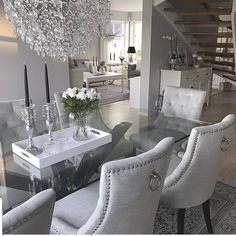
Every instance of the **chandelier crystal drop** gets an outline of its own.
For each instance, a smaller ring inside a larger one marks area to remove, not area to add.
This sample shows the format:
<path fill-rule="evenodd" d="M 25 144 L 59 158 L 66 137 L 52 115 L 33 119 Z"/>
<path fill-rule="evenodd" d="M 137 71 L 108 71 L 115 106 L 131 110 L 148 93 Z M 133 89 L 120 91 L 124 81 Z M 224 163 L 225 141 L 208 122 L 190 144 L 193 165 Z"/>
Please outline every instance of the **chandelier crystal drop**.
<path fill-rule="evenodd" d="M 51 57 L 58 57 L 63 60 L 69 56 L 70 57 L 83 53 L 88 49 L 96 37 L 101 36 L 110 21 L 111 16 L 110 11 L 110 0 L 3 0 L 5 10 L 7 19 L 12 23 L 12 29 L 14 34 L 19 36 L 25 42 L 30 45 L 30 48 L 35 50 L 38 54 L 43 56 L 47 55 Z"/>

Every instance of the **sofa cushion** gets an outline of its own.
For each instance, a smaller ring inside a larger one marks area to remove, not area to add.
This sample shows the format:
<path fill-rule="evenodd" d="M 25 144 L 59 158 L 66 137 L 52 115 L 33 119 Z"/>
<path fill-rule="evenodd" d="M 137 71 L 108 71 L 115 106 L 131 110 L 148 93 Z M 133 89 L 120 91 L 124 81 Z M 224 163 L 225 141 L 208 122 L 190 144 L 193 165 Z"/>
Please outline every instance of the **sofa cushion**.
<path fill-rule="evenodd" d="M 131 69 L 130 73 L 130 77 L 135 77 L 140 76 L 140 71 L 134 70 L 133 72 Z"/>
<path fill-rule="evenodd" d="M 131 71 L 134 70 L 136 70 L 136 64 L 130 64 L 129 66 Z"/>

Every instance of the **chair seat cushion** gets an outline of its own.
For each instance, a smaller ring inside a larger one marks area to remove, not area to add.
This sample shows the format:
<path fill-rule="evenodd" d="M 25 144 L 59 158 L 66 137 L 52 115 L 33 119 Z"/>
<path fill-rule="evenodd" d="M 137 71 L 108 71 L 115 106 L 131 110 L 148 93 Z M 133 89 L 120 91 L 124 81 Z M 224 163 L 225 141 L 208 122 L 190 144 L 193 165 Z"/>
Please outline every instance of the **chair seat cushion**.
<path fill-rule="evenodd" d="M 176 139 L 174 140 L 179 140 L 185 137 L 186 135 L 182 132 L 176 130 L 168 129 L 157 128 L 151 130 L 135 134 L 131 135 L 130 139 L 132 142 L 135 148 L 141 149 L 142 151 L 146 151 L 150 150 L 156 146 L 161 140 L 167 137 L 173 137 Z"/>
<path fill-rule="evenodd" d="M 58 234 L 75 234 L 79 228 L 85 224 L 95 209 L 96 207 L 99 196 L 99 181 L 92 184 L 73 193 L 56 202 L 55 205 L 53 216 L 51 229 L 51 233 Z"/>

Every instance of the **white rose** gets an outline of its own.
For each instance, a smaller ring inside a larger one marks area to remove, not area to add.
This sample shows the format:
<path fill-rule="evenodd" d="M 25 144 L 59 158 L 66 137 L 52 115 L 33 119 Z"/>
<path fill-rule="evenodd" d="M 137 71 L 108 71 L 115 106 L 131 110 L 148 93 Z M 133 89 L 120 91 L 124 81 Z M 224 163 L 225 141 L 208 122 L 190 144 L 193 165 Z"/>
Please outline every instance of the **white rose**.
<path fill-rule="evenodd" d="M 75 89 L 73 89 L 69 88 L 70 89 L 67 89 L 66 93 L 68 93 L 66 94 L 72 98 L 74 98 L 76 95 L 77 90 Z"/>
<path fill-rule="evenodd" d="M 80 91 L 82 92 L 86 92 L 87 90 L 87 88 L 81 88 Z"/>
<path fill-rule="evenodd" d="M 92 95 L 91 91 L 87 91 L 86 96 L 88 99 L 92 99 Z"/>
<path fill-rule="evenodd" d="M 67 98 L 67 94 L 65 90 L 62 95 L 63 98 Z"/>
<path fill-rule="evenodd" d="M 79 92 L 76 96 L 77 99 L 84 100 L 86 99 L 86 94 L 83 92 Z"/>

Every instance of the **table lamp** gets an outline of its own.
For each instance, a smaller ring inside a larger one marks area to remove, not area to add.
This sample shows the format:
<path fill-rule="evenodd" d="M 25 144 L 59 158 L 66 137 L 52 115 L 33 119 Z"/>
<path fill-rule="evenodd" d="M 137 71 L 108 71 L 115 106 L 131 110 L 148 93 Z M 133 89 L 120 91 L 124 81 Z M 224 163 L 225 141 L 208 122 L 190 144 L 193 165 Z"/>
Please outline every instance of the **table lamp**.
<path fill-rule="evenodd" d="M 136 52 L 135 47 L 131 46 L 128 48 L 127 54 L 128 52 L 129 56 L 129 63 L 132 63 L 133 62 L 133 58 L 132 54 L 135 54 Z"/>

